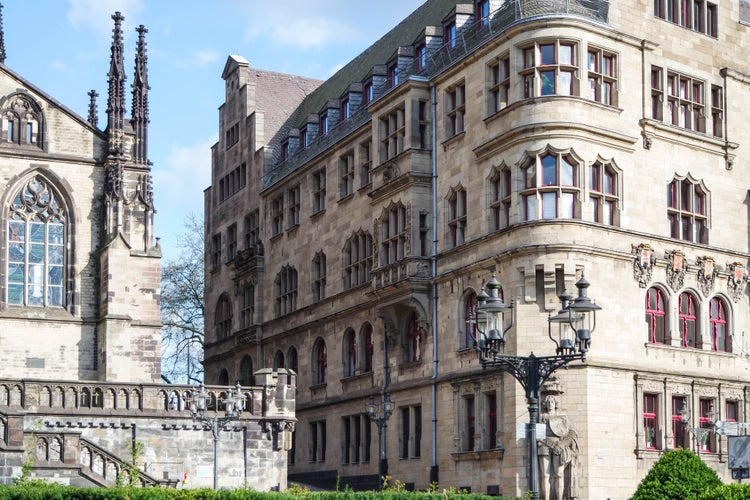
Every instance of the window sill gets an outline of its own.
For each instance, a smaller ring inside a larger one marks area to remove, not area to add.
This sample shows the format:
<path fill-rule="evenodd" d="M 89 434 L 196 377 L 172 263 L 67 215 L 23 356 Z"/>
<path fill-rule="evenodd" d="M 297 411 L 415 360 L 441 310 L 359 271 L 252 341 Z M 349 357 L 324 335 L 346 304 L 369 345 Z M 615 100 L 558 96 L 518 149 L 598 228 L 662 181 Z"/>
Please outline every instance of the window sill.
<path fill-rule="evenodd" d="M 466 133 L 466 129 L 446 138 L 442 143 L 444 150 L 451 144 L 454 142 L 457 142 L 465 137 Z"/>
<path fill-rule="evenodd" d="M 468 461 L 478 461 L 488 459 L 503 459 L 505 448 L 497 448 L 493 449 L 483 450 L 466 451 L 450 453 L 455 462 Z"/>
<path fill-rule="evenodd" d="M 354 193 L 350 193 L 344 196 L 343 196 L 337 200 L 338 205 L 339 204 L 342 204 L 349 201 L 354 198 Z"/>
<path fill-rule="evenodd" d="M 310 215 L 310 219 L 315 219 L 321 217 L 325 212 L 326 211 L 324 207 L 323 209 L 317 211 Z"/>
<path fill-rule="evenodd" d="M 733 357 L 737 355 L 731 352 L 707 350 L 701 347 L 685 347 L 677 345 L 662 344 L 647 342 L 643 345 L 647 349 L 652 349 L 669 351 L 690 352 L 700 353 L 728 357 Z"/>

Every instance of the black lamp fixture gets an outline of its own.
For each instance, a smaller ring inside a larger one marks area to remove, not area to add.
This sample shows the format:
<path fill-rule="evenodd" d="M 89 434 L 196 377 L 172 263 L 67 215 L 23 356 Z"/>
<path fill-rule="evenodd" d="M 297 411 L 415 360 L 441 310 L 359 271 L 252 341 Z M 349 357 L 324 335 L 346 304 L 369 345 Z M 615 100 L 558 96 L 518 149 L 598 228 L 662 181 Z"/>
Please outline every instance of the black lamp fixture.
<path fill-rule="evenodd" d="M 506 335 L 513 325 L 515 318 L 515 306 L 512 300 L 510 304 L 505 304 L 500 296 L 501 285 L 494 275 L 477 294 L 477 303 L 474 313 L 476 325 L 475 347 L 483 369 L 490 367 L 512 375 L 525 389 L 530 421 L 527 428 L 527 435 L 529 447 L 529 463 L 528 484 L 532 499 L 538 499 L 538 457 L 536 427 L 539 417 L 539 400 L 541 387 L 557 368 L 565 367 L 574 360 L 584 361 L 591 344 L 592 334 L 596 327 L 596 312 L 602 309 L 586 294 L 590 284 L 582 275 L 575 285 L 579 294 L 574 298 L 569 292 L 564 292 L 559 296 L 562 306 L 558 313 L 548 317 L 548 335 L 555 345 L 555 355 L 537 357 L 532 353 L 528 356 L 504 355 L 504 349 L 507 342 Z"/>

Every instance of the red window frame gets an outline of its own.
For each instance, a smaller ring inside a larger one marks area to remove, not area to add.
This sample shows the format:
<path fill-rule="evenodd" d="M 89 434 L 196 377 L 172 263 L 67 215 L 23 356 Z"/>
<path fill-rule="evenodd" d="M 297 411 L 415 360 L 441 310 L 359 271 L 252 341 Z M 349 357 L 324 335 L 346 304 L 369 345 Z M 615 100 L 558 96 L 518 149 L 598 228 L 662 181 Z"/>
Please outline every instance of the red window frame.
<path fill-rule="evenodd" d="M 646 320 L 649 325 L 649 343 L 665 344 L 665 330 L 666 314 L 664 304 L 664 298 L 661 289 L 653 287 L 647 290 L 645 306 Z"/>
<path fill-rule="evenodd" d="M 644 424 L 644 429 L 645 449 L 653 450 L 658 449 L 657 439 L 658 409 L 658 395 L 654 394 L 644 394 L 644 408 L 643 412 Z"/>
<path fill-rule="evenodd" d="M 709 320 L 711 335 L 712 351 L 728 352 L 728 347 L 727 323 L 726 316 L 726 303 L 721 299 L 716 297 L 711 299 L 710 304 L 710 315 Z"/>
<path fill-rule="evenodd" d="M 679 297 L 679 310 L 678 321 L 682 347 L 697 347 L 698 329 L 696 311 L 696 299 L 691 293 L 683 292 Z"/>
<path fill-rule="evenodd" d="M 681 411 L 686 405 L 686 397 L 682 396 L 672 396 L 672 413 L 671 417 L 672 423 L 672 429 L 674 444 L 673 449 L 681 448 L 687 448 L 687 435 L 686 424 L 683 419 Z"/>
<path fill-rule="evenodd" d="M 713 429 L 713 417 L 714 399 L 702 398 L 699 401 L 700 412 L 699 419 L 699 428 L 704 429 Z M 699 445 L 701 453 L 710 453 L 715 452 L 715 440 L 709 431 L 705 431 L 701 433 L 701 441 Z"/>

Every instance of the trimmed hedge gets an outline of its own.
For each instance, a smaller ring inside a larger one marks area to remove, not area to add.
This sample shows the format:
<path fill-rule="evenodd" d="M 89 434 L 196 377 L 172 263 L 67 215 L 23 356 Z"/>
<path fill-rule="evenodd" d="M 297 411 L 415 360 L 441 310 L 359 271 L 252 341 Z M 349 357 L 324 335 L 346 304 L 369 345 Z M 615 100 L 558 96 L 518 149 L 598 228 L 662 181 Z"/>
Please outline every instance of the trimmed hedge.
<path fill-rule="evenodd" d="M 241 500 L 289 500 L 302 498 L 312 500 L 489 500 L 502 500 L 502 498 L 475 494 L 463 494 L 448 490 L 438 493 L 396 491 L 368 492 L 343 491 L 339 492 L 313 492 L 304 489 L 294 488 L 286 492 L 260 492 L 249 489 L 223 490 L 197 489 L 137 488 L 91 488 L 73 487 L 56 484 L 40 484 L 36 483 L 10 486 L 0 486 L 0 500 Z"/>

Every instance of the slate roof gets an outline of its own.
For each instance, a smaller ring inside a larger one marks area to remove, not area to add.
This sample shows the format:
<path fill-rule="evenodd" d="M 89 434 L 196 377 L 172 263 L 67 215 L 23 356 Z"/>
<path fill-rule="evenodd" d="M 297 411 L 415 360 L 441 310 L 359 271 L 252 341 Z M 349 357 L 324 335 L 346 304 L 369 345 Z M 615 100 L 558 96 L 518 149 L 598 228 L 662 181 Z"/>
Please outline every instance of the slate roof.
<path fill-rule="evenodd" d="M 412 45 L 427 26 L 441 25 L 443 20 L 458 3 L 467 3 L 467 0 L 428 0 L 386 34 L 343 67 L 327 80 L 301 104 L 288 125 L 292 128 L 303 126 L 308 115 L 317 113 L 323 108 L 329 99 L 338 97 L 344 94 L 351 83 L 363 81 L 368 78 L 374 66 L 387 63 L 396 53 L 397 49 L 401 46 Z"/>

